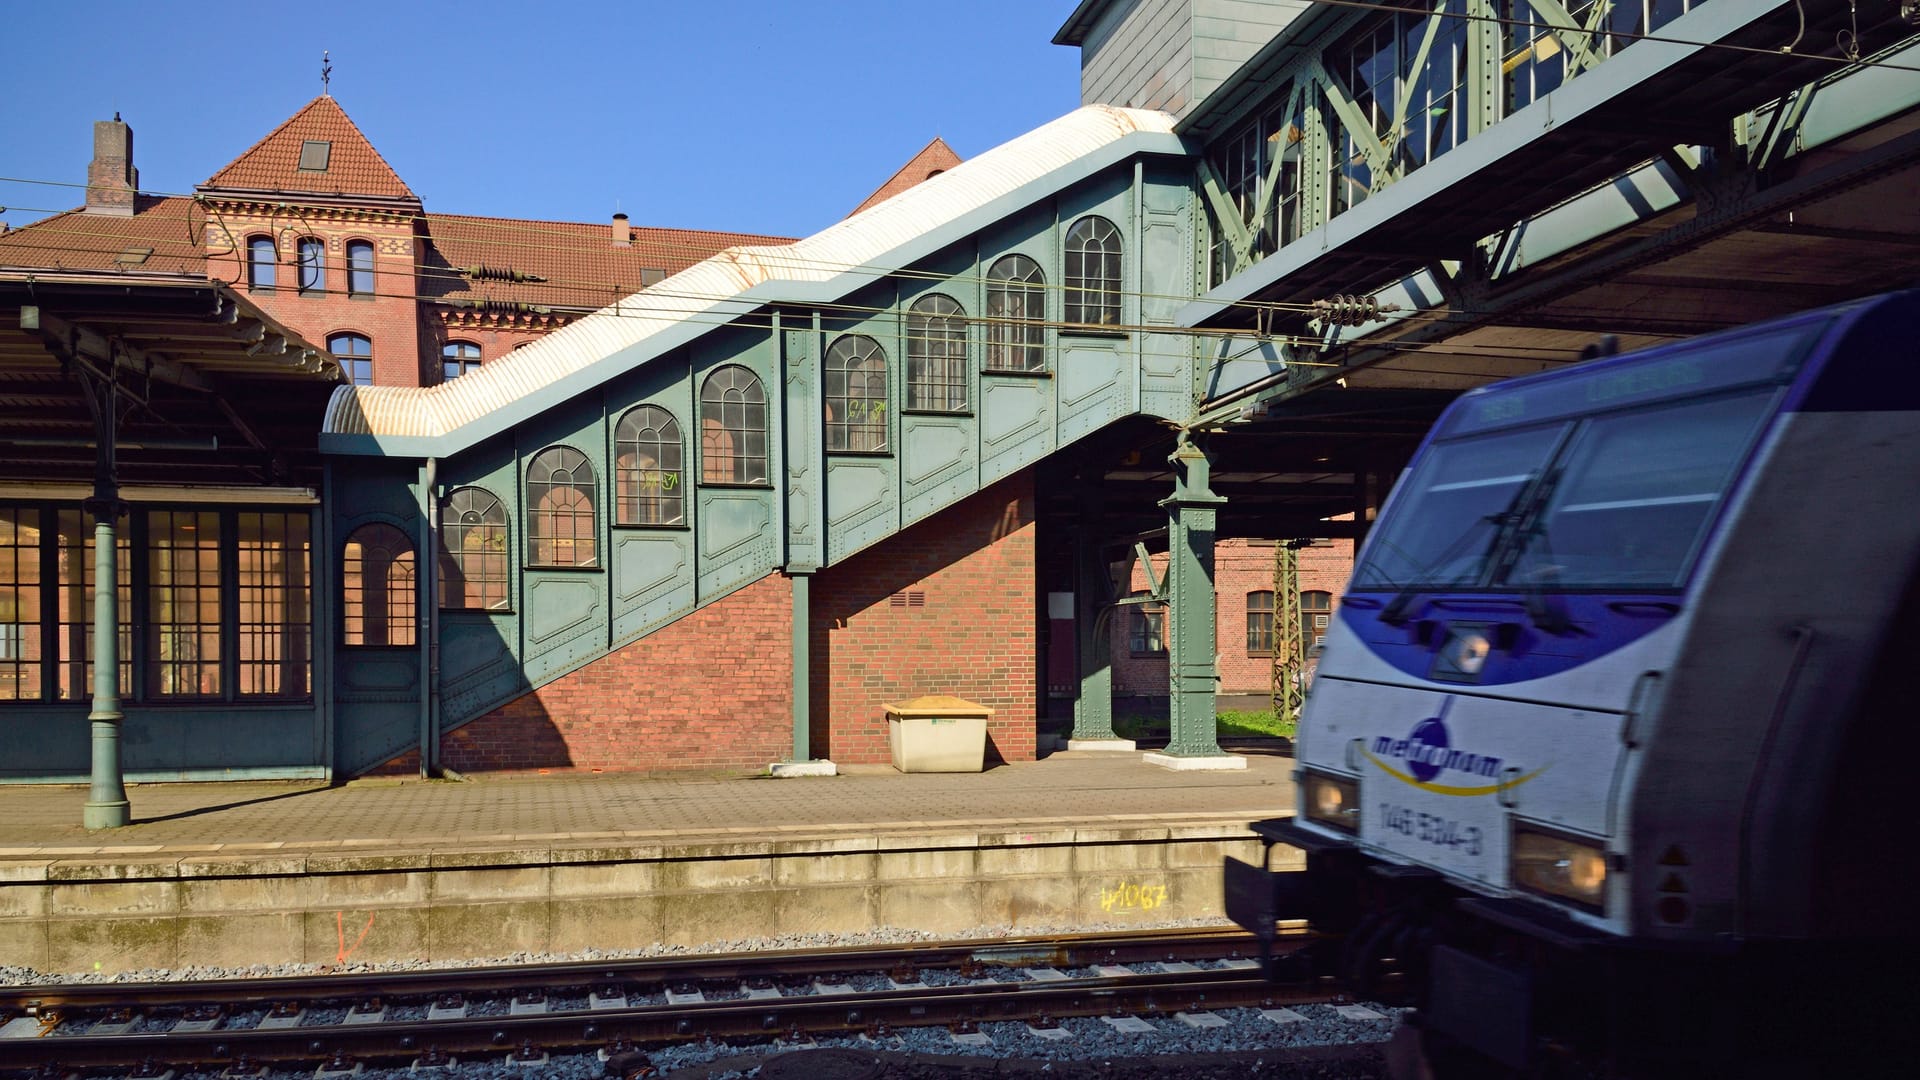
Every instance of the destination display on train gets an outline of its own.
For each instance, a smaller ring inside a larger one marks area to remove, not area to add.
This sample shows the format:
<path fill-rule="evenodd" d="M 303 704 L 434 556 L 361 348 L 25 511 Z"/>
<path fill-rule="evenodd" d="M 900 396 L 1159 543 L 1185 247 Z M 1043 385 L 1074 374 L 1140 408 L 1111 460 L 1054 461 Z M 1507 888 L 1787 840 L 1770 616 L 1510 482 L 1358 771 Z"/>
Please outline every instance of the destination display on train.
<path fill-rule="evenodd" d="M 1588 370 L 1532 386 L 1522 380 L 1467 394 L 1443 419 L 1434 437 L 1443 438 L 1470 432 L 1530 424 L 1673 397 L 1698 395 L 1745 386 L 1788 381 L 1797 369 L 1820 325 L 1804 325 L 1775 330 L 1762 336 L 1675 350 L 1668 358 L 1651 362 L 1644 357 L 1629 366 L 1594 361 Z"/>

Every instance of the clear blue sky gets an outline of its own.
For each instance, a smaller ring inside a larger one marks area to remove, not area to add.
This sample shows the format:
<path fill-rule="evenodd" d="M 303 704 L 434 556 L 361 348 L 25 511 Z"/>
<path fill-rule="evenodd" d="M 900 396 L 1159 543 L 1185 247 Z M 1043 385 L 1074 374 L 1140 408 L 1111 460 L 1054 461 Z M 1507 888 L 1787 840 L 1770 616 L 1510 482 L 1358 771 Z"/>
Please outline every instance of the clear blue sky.
<path fill-rule="evenodd" d="M 1075 0 L 730 0 L 518 3 L 331 0 L 327 3 L 14 0 L 0 7 L 0 176 L 81 184 L 91 152 L 91 124 L 119 113 L 131 125 L 142 190 L 187 193 L 319 93 L 322 49 L 333 55 L 332 94 L 431 211 L 595 222 L 622 208 L 639 224 L 804 236 L 840 219 L 936 134 L 969 158 L 1077 106 L 1079 50 L 1049 43 Z M 0 182 L 0 219 L 17 226 L 82 202 L 80 189 Z"/>

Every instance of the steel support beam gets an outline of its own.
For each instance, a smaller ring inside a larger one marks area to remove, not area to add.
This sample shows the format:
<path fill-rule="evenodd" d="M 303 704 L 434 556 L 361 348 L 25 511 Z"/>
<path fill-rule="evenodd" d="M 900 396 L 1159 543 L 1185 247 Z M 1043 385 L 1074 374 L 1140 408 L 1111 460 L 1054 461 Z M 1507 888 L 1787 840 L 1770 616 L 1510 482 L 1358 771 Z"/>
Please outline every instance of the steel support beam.
<path fill-rule="evenodd" d="M 118 610 L 117 519 L 128 511 L 118 495 L 115 442 L 119 405 L 117 389 L 112 379 L 95 379 L 85 371 L 75 373 L 92 412 L 96 429 L 95 489 L 83 508 L 95 518 L 93 692 L 90 713 L 90 788 L 83 810 L 83 827 L 92 830 L 120 827 L 131 823 L 130 804 L 125 788 L 121 751 L 121 728 L 124 720 L 119 697 L 120 647 Z"/>
<path fill-rule="evenodd" d="M 1175 494 L 1159 503 L 1168 514 L 1169 548 L 1168 582 L 1171 644 L 1169 648 L 1171 733 L 1166 755 L 1170 758 L 1208 758 L 1225 756 L 1218 745 L 1215 697 L 1217 689 L 1216 606 L 1213 575 L 1216 520 L 1219 507 L 1227 501 L 1210 491 L 1210 460 L 1185 431 L 1169 462 L 1174 466 Z"/>
<path fill-rule="evenodd" d="M 1112 725 L 1111 624 L 1118 609 L 1112 604 L 1114 590 L 1102 540 L 1104 522 L 1099 512 L 1100 495 L 1097 489 L 1081 492 L 1079 522 L 1075 543 L 1075 628 L 1077 691 L 1074 703 L 1074 725 L 1068 749 L 1134 749 L 1133 742 L 1120 739 Z"/>
<path fill-rule="evenodd" d="M 791 761 L 804 762 L 811 760 L 810 675 L 810 637 L 811 619 L 810 588 L 812 573 L 805 571 L 790 571 L 792 614 L 792 693 L 791 717 L 793 746 Z"/>

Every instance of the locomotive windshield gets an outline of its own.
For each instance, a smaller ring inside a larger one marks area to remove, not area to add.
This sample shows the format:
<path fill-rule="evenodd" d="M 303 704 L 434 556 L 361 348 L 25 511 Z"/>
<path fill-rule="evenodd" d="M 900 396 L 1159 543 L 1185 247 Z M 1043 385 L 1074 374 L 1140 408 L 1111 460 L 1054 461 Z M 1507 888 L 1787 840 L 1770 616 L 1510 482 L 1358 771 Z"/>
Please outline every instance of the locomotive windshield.
<path fill-rule="evenodd" d="M 1673 400 L 1533 427 L 1468 435 L 1433 444 L 1406 481 L 1407 489 L 1353 577 L 1355 590 L 1469 588 L 1662 590 L 1679 586 L 1738 468 L 1772 410 L 1777 383 L 1699 398 Z"/>
<path fill-rule="evenodd" d="M 1410 496 L 1368 547 L 1367 561 L 1354 573 L 1354 588 L 1393 588 L 1478 585 L 1502 532 L 1501 525 L 1544 466 L 1565 428 L 1565 424 L 1459 440 L 1434 446 L 1406 482 Z"/>
<path fill-rule="evenodd" d="M 1555 482 L 1540 514 L 1516 532 L 1507 564 L 1496 582 L 1525 587 L 1660 589 L 1678 586 L 1734 473 L 1769 410 L 1773 394 L 1770 388 L 1716 400 L 1690 401 L 1648 411 L 1599 417 L 1581 424 L 1554 468 Z"/>

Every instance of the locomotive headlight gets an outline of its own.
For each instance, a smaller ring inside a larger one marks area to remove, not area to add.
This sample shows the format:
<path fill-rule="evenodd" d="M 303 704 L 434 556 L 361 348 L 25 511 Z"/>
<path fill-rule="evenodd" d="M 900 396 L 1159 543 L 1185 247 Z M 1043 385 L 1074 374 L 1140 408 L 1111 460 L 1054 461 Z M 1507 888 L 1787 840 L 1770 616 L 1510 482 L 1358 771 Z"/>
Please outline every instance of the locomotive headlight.
<path fill-rule="evenodd" d="M 1357 832 L 1359 824 L 1358 784 L 1355 780 L 1338 778 L 1318 773 L 1308 772 L 1302 780 L 1302 804 L 1305 814 L 1310 820 L 1347 832 Z"/>
<path fill-rule="evenodd" d="M 1477 629 L 1456 632 L 1447 645 L 1450 654 L 1448 658 L 1456 669 L 1463 674 L 1478 676 L 1492 650 L 1491 642 L 1486 634 Z"/>
<path fill-rule="evenodd" d="M 1514 829 L 1511 856 L 1512 881 L 1516 887 L 1570 902 L 1597 913 L 1603 910 L 1607 872 L 1605 847 L 1597 842 L 1516 822 Z"/>

